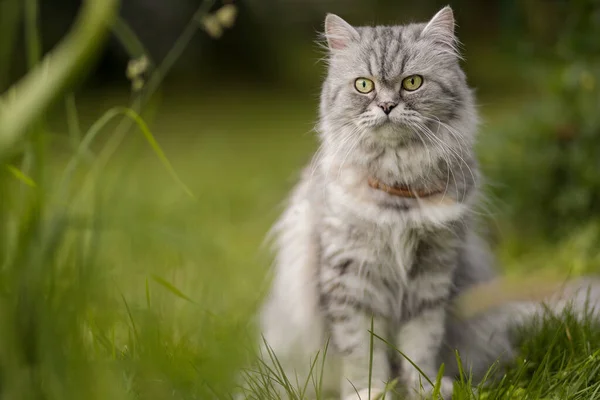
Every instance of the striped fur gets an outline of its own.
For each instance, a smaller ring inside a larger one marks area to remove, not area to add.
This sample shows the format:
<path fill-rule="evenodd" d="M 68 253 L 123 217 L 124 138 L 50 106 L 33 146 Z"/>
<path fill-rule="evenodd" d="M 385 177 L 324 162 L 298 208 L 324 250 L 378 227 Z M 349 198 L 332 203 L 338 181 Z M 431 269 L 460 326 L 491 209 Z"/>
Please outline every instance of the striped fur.
<path fill-rule="evenodd" d="M 411 393 L 426 382 L 406 360 L 391 360 L 388 346 L 378 339 L 373 342 L 372 371 L 369 375 L 371 324 L 377 334 L 394 344 L 431 376 L 435 376 L 444 335 L 446 308 L 452 292 L 454 275 L 471 227 L 469 212 L 476 196 L 477 167 L 471 150 L 477 122 L 472 95 L 458 62 L 451 9 L 446 8 L 427 24 L 353 28 L 335 15 L 328 15 L 325 34 L 330 48 L 328 75 L 323 87 L 319 128 L 322 146 L 291 198 L 288 209 L 279 222 L 275 279 L 272 292 L 263 312 L 263 333 L 279 357 L 288 358 L 292 353 L 309 354 L 329 339 L 340 374 L 337 380 L 343 398 L 357 399 L 356 391 L 367 390 L 371 375 L 372 395 L 382 391 L 390 378 L 397 373 Z M 391 185 L 401 183 L 428 190 L 444 189 L 444 197 L 452 201 L 397 198 L 367 186 L 369 176 Z M 422 87 L 411 93 L 400 87 L 405 76 L 420 74 L 424 80 Z M 367 95 L 355 91 L 354 82 L 360 76 L 375 81 L 375 91 Z M 381 101 L 398 104 L 387 117 L 378 105 Z"/>
<path fill-rule="evenodd" d="M 427 395 L 430 389 L 410 362 L 390 355 L 389 346 L 376 338 L 371 355 L 371 329 L 402 351 L 434 380 L 445 350 L 453 347 L 446 332 L 460 338 L 460 325 L 447 315 L 447 306 L 460 291 L 494 276 L 490 256 L 475 231 L 472 209 L 477 204 L 478 170 L 473 151 L 477 121 L 473 96 L 460 67 L 452 11 L 446 6 L 429 23 L 395 26 L 353 27 L 335 15 L 327 15 L 324 34 L 329 47 L 328 73 L 322 88 L 319 127 L 321 147 L 289 198 L 289 205 L 274 229 L 276 255 L 273 286 L 261 315 L 262 333 L 290 377 L 303 381 L 307 377 L 311 357 L 329 341 L 329 354 L 325 369 L 325 390 L 333 390 L 346 400 L 373 397 L 384 390 L 386 383 L 397 376 L 411 398 Z M 443 190 L 444 194 L 432 199 L 400 198 L 372 188 L 366 182 L 373 177 L 388 185 L 404 184 L 427 191 Z M 401 88 L 402 79 L 415 73 L 423 77 L 423 85 L 412 93 Z M 358 93 L 353 84 L 358 77 L 371 78 L 376 89 L 368 94 Z M 453 380 L 444 378 L 441 394 L 449 399 Z M 377 104 L 391 102 L 397 105 L 387 116 Z"/>

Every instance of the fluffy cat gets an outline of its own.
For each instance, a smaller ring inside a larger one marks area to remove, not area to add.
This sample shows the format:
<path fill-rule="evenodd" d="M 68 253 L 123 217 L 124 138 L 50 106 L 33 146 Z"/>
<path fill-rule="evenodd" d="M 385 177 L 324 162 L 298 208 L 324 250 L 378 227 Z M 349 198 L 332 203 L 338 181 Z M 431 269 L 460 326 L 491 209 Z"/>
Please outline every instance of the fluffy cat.
<path fill-rule="evenodd" d="M 345 400 L 374 398 L 384 392 L 386 383 L 397 376 L 409 397 L 429 396 L 432 388 L 410 362 L 392 352 L 387 344 L 372 337 L 370 331 L 392 343 L 434 381 L 441 362 L 445 362 L 447 376 L 442 379 L 441 396 L 451 398 L 453 376 L 456 372 L 454 350 L 458 348 L 465 364 L 479 377 L 498 357 L 510 357 L 512 346 L 509 328 L 541 309 L 537 303 L 509 304 L 465 322 L 448 312 L 452 299 L 470 287 L 494 278 L 492 260 L 485 244 L 476 233 L 473 210 L 478 200 L 479 173 L 473 149 L 478 119 L 472 92 L 461 69 L 452 9 L 446 6 L 428 22 L 396 26 L 354 27 L 332 13 L 325 19 L 325 36 L 328 48 L 328 72 L 322 88 L 319 126 L 321 147 L 290 197 L 288 207 L 274 228 L 276 251 L 274 282 L 261 315 L 262 334 L 289 377 L 303 382 L 309 372 L 311 358 L 328 343 L 328 355 L 324 370 L 324 389 L 335 391 Z"/>

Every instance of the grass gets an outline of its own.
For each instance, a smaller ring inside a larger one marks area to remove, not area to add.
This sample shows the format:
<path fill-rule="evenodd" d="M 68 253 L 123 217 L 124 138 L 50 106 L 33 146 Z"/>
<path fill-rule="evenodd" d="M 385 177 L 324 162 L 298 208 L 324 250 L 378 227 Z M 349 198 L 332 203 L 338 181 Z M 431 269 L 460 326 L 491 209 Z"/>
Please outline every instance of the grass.
<path fill-rule="evenodd" d="M 5 292 L 6 310 L 14 307 L 9 303 L 25 296 L 35 305 L 24 314 L 39 326 L 25 328 L 33 342 L 43 342 L 40 362 L 31 367 L 41 371 L 51 371 L 52 365 L 45 363 L 46 347 L 57 349 L 71 345 L 72 336 L 84 325 L 87 342 L 69 354 L 97 360 L 99 368 L 115 380 L 105 385 L 129 396 L 148 398 L 210 398 L 217 393 L 221 396 L 232 388 L 234 373 L 255 343 L 251 328 L 269 262 L 267 257 L 257 252 L 265 232 L 278 213 L 276 209 L 291 182 L 292 171 L 304 161 L 313 143 L 311 136 L 296 133 L 301 121 L 311 121 L 310 109 L 304 108 L 292 118 L 284 110 L 294 109 L 294 103 L 282 102 L 246 107 L 229 103 L 228 113 L 237 114 L 235 120 L 206 104 L 197 112 L 198 104 L 185 102 L 158 115 L 152 124 L 162 146 L 177 172 L 197 198 L 191 198 L 164 168 L 140 132 L 132 132 L 92 185 L 86 185 L 89 165 L 78 171 L 66 197 L 44 207 L 44 221 L 28 223 L 19 206 L 34 199 L 41 186 L 31 187 L 12 176 L 2 176 L 7 187 L 1 198 L 9 203 L 6 212 L 21 219 L 20 231 L 27 236 L 33 228 L 45 231 L 60 223 L 61 237 L 56 239 L 58 249 L 52 254 L 41 255 L 22 271 L 23 262 L 17 258 L 10 265 L 16 281 L 34 279 L 43 269 L 43 282 L 25 285 L 20 295 L 11 291 Z M 68 137 L 56 133 L 46 174 L 49 179 L 44 198 L 55 199 L 64 168 L 71 159 Z M 96 105 L 97 98 L 81 107 L 80 122 L 84 129 L 101 114 L 105 104 Z M 61 304 L 72 302 L 75 308 L 69 318 L 48 318 L 41 315 L 54 316 L 60 311 L 46 301 L 57 293 L 56 286 L 60 286 Z M 51 233 L 42 232 L 43 239 L 28 237 L 19 238 L 18 246 L 22 256 L 40 240 L 50 240 Z M 58 357 L 66 370 L 71 371 L 80 366 L 61 353 Z M 60 120 L 49 123 L 53 132 L 65 132 L 66 124 Z M 276 111 L 288 124 L 276 120 L 266 124 L 267 113 Z M 48 331 L 70 332 L 69 336 L 47 335 Z M 9 315 L 3 326 L 13 326 L 15 315 Z M 29 351 L 30 343 L 23 343 L 18 349 Z M 91 151 L 100 152 L 104 145 L 100 143 Z M 105 399 L 102 390 L 95 396 Z M 179 132 L 169 139 L 168 132 Z M 15 370 L 12 364 L 3 369 Z M 252 126 L 240 125 L 240 120 Z M 89 371 L 90 377 L 98 371 Z"/>
<path fill-rule="evenodd" d="M 265 233 L 278 214 L 280 203 L 293 183 L 296 174 L 316 145 L 310 129 L 316 113 L 310 99 L 299 101 L 272 93 L 252 94 L 251 98 L 210 95 L 210 103 L 179 93 L 177 101 L 165 98 L 159 112 L 149 119 L 151 129 L 180 177 L 195 195 L 193 199 L 170 175 L 140 132 L 133 131 L 90 186 L 86 178 L 91 164 L 85 164 L 75 175 L 66 198 L 59 202 L 49 202 L 38 212 L 44 219 L 35 220 L 35 206 L 23 207 L 40 188 L 30 186 L 11 175 L 4 176 L 4 212 L 19 216 L 20 235 L 12 264 L 5 264 L 1 308 L 3 341 L 0 345 L 2 391 L 17 398 L 106 398 L 110 396 L 126 399 L 188 399 L 227 398 L 236 383 L 236 374 L 248 361 L 256 342 L 254 315 L 268 282 L 269 255 L 259 251 Z M 491 389 L 476 388 L 466 376 L 455 388 L 458 399 L 556 398 L 595 399 L 600 365 L 600 332 L 591 321 L 579 322 L 567 316 L 565 321 L 550 320 L 527 333 L 520 359 Z M 525 257 L 515 258 L 508 239 L 500 249 L 501 258 L 516 272 L 521 261 L 538 267 L 549 261 L 595 265 L 591 241 L 584 232 L 557 248 L 535 248 Z M 59 134 L 67 129 L 67 122 L 59 118 L 49 122 L 53 135 L 44 198 L 54 199 L 63 169 L 72 157 L 68 137 Z M 80 101 L 79 121 L 84 129 L 120 97 L 100 93 L 92 98 Z M 263 381 L 254 384 L 253 398 L 277 398 Z M 100 141 L 91 151 L 101 152 L 104 144 Z M 277 376 L 278 372 L 263 369 L 263 373 Z"/>
<path fill-rule="evenodd" d="M 316 146 L 311 129 L 315 119 L 316 97 L 223 87 L 197 95 L 185 90 L 166 91 L 161 103 L 151 105 L 143 117 L 150 129 L 120 130 L 118 120 L 95 126 L 106 112 L 129 102 L 126 94 L 97 91 L 87 98 L 66 97 L 66 116 L 62 105 L 48 113 L 48 124 L 35 126 L 35 135 L 20 149 L 25 156 L 12 156 L 0 176 L 0 397 L 10 399 L 228 399 L 236 386 L 241 366 L 254 365 L 260 374 L 249 376 L 249 399 L 278 399 L 268 378 L 283 382 L 291 398 L 301 398 L 309 385 L 319 386 L 319 376 L 304 383 L 283 375 L 272 352 L 274 368 L 253 361 L 252 353 L 257 344 L 255 313 L 268 284 L 269 255 L 258 250 L 299 170 Z M 592 399 L 600 396 L 600 329 L 590 317 L 579 322 L 569 313 L 559 319 L 548 317 L 524 330 L 520 357 L 514 365 L 483 386 L 472 383 L 466 373 L 455 385 L 455 399 Z M 596 227 L 590 226 L 557 246 L 533 241 L 527 254 L 506 229 L 497 253 L 510 273 L 552 265 L 579 273 L 597 268 Z M 508 107 L 485 100 L 483 110 L 491 127 L 519 107 L 508 97 Z M 88 150 L 79 145 L 93 127 L 99 137 Z M 164 76 L 162 71 L 154 81 L 157 88 Z M 315 373 L 320 360 L 314 359 Z M 156 138 L 158 147 L 148 138 Z"/>

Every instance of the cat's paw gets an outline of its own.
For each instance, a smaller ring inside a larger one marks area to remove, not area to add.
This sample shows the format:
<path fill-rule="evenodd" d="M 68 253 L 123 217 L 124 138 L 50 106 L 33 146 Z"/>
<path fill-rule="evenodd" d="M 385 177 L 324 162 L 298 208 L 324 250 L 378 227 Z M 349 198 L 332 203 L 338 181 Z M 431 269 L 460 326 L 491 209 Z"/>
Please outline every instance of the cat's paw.
<path fill-rule="evenodd" d="M 385 391 L 381 389 L 371 388 L 370 393 L 370 398 L 369 395 L 369 389 L 363 389 L 356 392 L 350 395 L 345 396 L 342 400 L 378 400 L 382 398 Z"/>
<path fill-rule="evenodd" d="M 453 379 L 448 377 L 442 377 L 440 384 L 439 390 L 438 394 L 434 396 L 434 386 L 428 382 L 424 382 L 420 381 L 412 386 L 412 388 L 409 388 L 409 393 L 408 398 L 411 400 L 420 400 L 424 399 L 441 400 L 439 399 L 447 400 L 451 400 L 453 392 Z"/>

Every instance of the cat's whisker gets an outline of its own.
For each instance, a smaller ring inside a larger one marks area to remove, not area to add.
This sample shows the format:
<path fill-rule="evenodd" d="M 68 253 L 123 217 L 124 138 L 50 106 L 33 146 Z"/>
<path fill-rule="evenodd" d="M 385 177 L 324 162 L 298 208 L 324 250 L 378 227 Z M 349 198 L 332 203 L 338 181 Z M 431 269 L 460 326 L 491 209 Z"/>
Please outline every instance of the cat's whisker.
<path fill-rule="evenodd" d="M 450 134 L 453 135 L 456 140 L 463 146 L 467 148 L 471 147 L 471 143 L 468 143 L 466 139 L 462 133 L 450 125 L 443 122 L 437 117 L 433 116 L 434 117 L 423 116 L 424 119 L 437 123 L 447 129 Z"/>
<path fill-rule="evenodd" d="M 451 170 L 450 166 L 448 166 L 448 161 L 444 160 L 447 166 L 446 171 L 446 182 L 444 186 L 444 192 L 442 197 L 441 202 L 443 202 L 447 193 L 449 185 L 450 176 Z M 421 129 L 418 124 L 420 123 L 416 120 L 412 125 L 413 127 L 419 131 Z M 427 150 L 427 151 L 429 155 L 429 150 L 420 135 L 417 136 L 423 141 L 424 145 Z M 433 165 L 431 161 L 431 156 L 430 158 L 430 168 L 433 169 Z M 455 177 L 453 177 L 455 182 L 455 186 L 456 185 L 456 181 Z M 430 174 L 432 173 L 431 171 Z"/>
<path fill-rule="evenodd" d="M 468 166 L 464 160 L 459 153 L 455 150 L 448 144 L 446 144 L 447 147 L 454 155 L 453 159 L 459 162 L 459 167 L 462 174 L 463 182 L 465 182 L 466 181 L 464 173 L 462 166 L 463 164 Z M 439 129 L 440 125 L 438 123 L 437 128 L 435 135 L 430 128 L 425 125 L 426 129 L 428 129 L 430 133 L 431 132 L 433 136 L 438 137 L 439 137 Z M 461 199 L 467 198 L 466 197 L 466 192 L 467 188 L 466 185 L 463 185 L 463 191 Z M 474 180 L 474 177 L 472 173 L 472 177 Z M 448 167 L 451 168 L 451 166 Z M 455 188 L 458 189 L 458 187 Z"/>
<path fill-rule="evenodd" d="M 338 173 L 337 177 L 339 178 L 340 175 L 347 158 L 353 151 L 360 142 L 362 139 L 362 134 L 363 130 L 357 129 L 355 133 L 356 137 L 354 143 L 350 146 L 342 160 L 342 161 L 339 166 Z"/>
<path fill-rule="evenodd" d="M 335 160 L 339 152 L 343 149 L 347 142 L 349 142 L 353 137 L 356 129 L 354 121 L 349 121 L 344 124 L 341 127 L 342 134 L 341 138 L 338 138 L 339 144 L 334 152 L 331 156 L 332 159 Z M 322 156 L 317 160 L 320 164 L 324 157 L 329 156 L 328 152 L 322 144 L 320 151 Z M 329 176 L 329 167 L 325 172 L 325 178 L 327 179 Z M 351 129 L 348 131 L 345 129 L 347 128 Z"/>
<path fill-rule="evenodd" d="M 422 135 L 418 134 L 416 135 L 423 145 L 424 150 L 425 150 L 428 158 L 428 162 L 429 170 L 427 174 L 427 176 L 431 175 L 434 167 L 434 165 L 433 161 L 429 147 L 421 136 Z M 416 125 L 415 121 L 410 120 L 406 120 L 407 125 L 414 129 L 418 130 L 419 129 Z"/>
<path fill-rule="evenodd" d="M 468 164 L 461 155 L 457 151 L 447 144 L 446 143 L 447 148 L 454 154 L 454 158 L 459 162 L 458 168 L 459 167 L 462 174 L 463 172 L 463 179 L 465 179 L 463 168 L 463 164 L 467 168 L 471 176 L 472 182 L 476 182 L 477 180 L 474 173 Z M 431 133 L 433 137 L 437 137 L 439 135 L 439 131 L 434 134 L 429 128 L 425 126 L 426 129 Z M 466 198 L 466 185 L 462 185 L 464 186 L 463 193 L 463 199 Z M 438 130 L 441 125 L 442 124 L 438 124 Z"/>
<path fill-rule="evenodd" d="M 426 126 L 419 122 L 416 123 L 422 133 L 431 140 L 433 139 L 432 143 L 438 147 L 442 152 L 442 158 L 446 164 L 447 174 L 447 178 L 445 186 L 444 198 L 449 186 L 449 179 L 451 173 L 455 188 L 458 184 L 452 166 L 453 164 L 449 157 L 456 158 L 446 147 L 443 142 L 437 139 L 435 136 Z"/>

